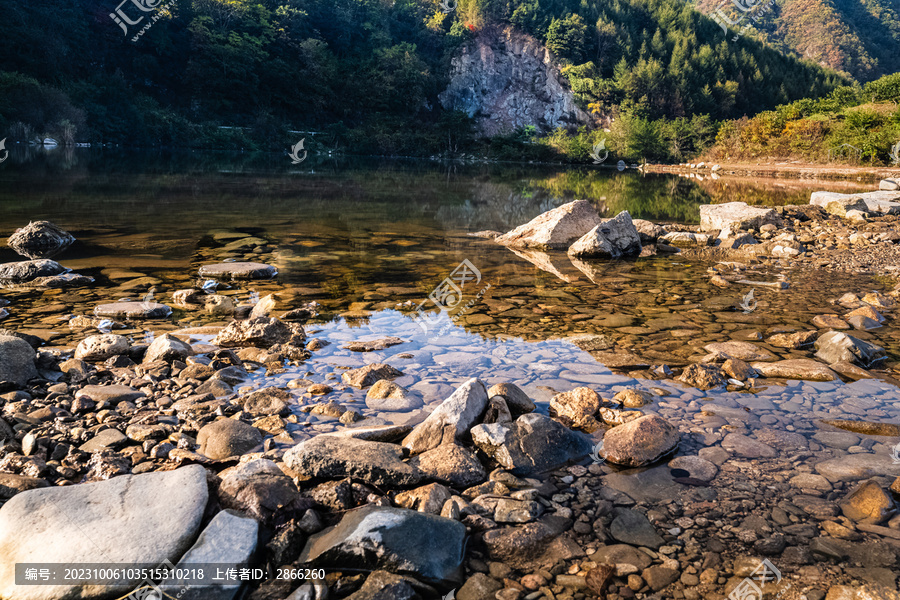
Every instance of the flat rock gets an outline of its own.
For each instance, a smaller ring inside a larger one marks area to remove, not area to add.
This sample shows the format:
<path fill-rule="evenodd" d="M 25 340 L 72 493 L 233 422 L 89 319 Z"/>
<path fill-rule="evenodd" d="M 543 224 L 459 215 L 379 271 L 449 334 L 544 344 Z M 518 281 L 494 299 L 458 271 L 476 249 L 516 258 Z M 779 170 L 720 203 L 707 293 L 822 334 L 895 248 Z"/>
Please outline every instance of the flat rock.
<path fill-rule="evenodd" d="M 100 402 L 106 401 L 114 405 L 124 401 L 131 402 L 144 398 L 145 394 L 140 391 L 130 387 L 122 385 L 89 385 L 82 388 L 75 394 L 76 398 L 86 397 L 99 403 Z"/>
<path fill-rule="evenodd" d="M 603 439 L 602 456 L 609 462 L 623 466 L 636 467 L 650 464 L 671 452 L 677 447 L 680 437 L 678 429 L 656 414 L 649 414 L 613 428 L 606 433 Z"/>
<path fill-rule="evenodd" d="M 610 533 L 617 541 L 635 546 L 642 546 L 657 549 L 666 542 L 659 534 L 656 529 L 643 514 L 631 509 L 623 508 L 616 508 L 615 516 L 610 526 Z"/>
<path fill-rule="evenodd" d="M 648 567 L 652 564 L 652 559 L 645 553 L 627 544 L 613 544 L 600 547 L 592 557 L 592 561 L 601 564 L 624 564 L 631 565 L 639 569 L 644 569 Z"/>
<path fill-rule="evenodd" d="M 729 341 L 727 342 L 716 342 L 705 345 L 704 348 L 707 352 L 722 354 L 745 361 L 765 361 L 776 360 L 777 357 L 770 352 L 751 343 L 738 341 Z"/>
<path fill-rule="evenodd" d="M 861 194 L 843 194 L 831 192 L 820 192 L 812 192 L 810 200 L 811 205 L 822 207 L 828 213 L 838 216 L 845 217 L 849 211 L 856 210 L 867 212 L 868 208 L 864 199 Z"/>
<path fill-rule="evenodd" d="M 50 484 L 45 479 L 22 475 L 18 475 L 9 473 L 0 473 L 0 500 L 7 500 L 19 493 L 35 489 L 50 487 Z"/>
<path fill-rule="evenodd" d="M 459 441 L 478 421 L 487 407 L 488 399 L 486 386 L 479 380 L 474 378 L 464 383 L 449 397 L 445 400 L 403 440 L 403 446 L 409 449 L 411 453 L 416 454 L 435 448 L 441 444 Z"/>
<path fill-rule="evenodd" d="M 384 349 L 404 343 L 405 340 L 395 337 L 387 337 L 369 341 L 361 341 L 349 342 L 344 345 L 343 348 L 351 351 L 360 352 L 370 352 Z"/>
<path fill-rule="evenodd" d="M 176 569 L 191 569 L 191 565 L 213 565 L 224 570 L 230 568 L 238 569 L 248 565 L 257 545 L 258 523 L 253 519 L 234 511 L 225 510 L 216 514 L 200 535 L 195 543 L 177 563 Z M 243 583 L 232 584 L 210 581 L 208 585 L 181 584 L 178 580 L 168 579 L 160 587 L 162 591 L 185 600 L 230 600 L 237 594 Z M 179 592 L 186 587 L 187 593 L 179 596 Z"/>
<path fill-rule="evenodd" d="M 38 377 L 38 373 L 35 363 L 36 352 L 32 346 L 22 339 L 11 336 L 0 335 L 0 381 L 11 382 L 19 387 L 25 386 L 29 380 Z"/>
<path fill-rule="evenodd" d="M 752 367 L 758 371 L 764 378 L 779 378 L 821 382 L 839 380 L 838 375 L 826 365 L 812 359 L 791 359 L 770 363 L 753 363 Z"/>
<path fill-rule="evenodd" d="M 94 316 L 112 319 L 155 319 L 168 318 L 172 313 L 172 309 L 168 306 L 163 304 L 152 302 L 114 302 L 116 303 L 103 304 L 96 306 L 94 310 Z"/>
<path fill-rule="evenodd" d="M 404 437 L 412 430 L 412 426 L 408 425 L 386 425 L 384 426 L 360 427 L 351 427 L 335 431 L 331 435 L 339 436 L 371 441 L 390 442 L 398 441 Z"/>
<path fill-rule="evenodd" d="M 778 453 L 770 446 L 747 436 L 735 433 L 729 433 L 723 439 L 721 444 L 723 448 L 745 458 L 774 458 Z"/>
<path fill-rule="evenodd" d="M 822 475 L 832 483 L 857 481 L 878 476 L 884 476 L 895 477 L 900 476 L 900 464 L 895 464 L 889 455 L 863 453 L 859 454 L 850 454 L 837 458 L 825 460 L 815 465 L 815 471 Z"/>
<path fill-rule="evenodd" d="M 718 467 L 713 463 L 698 456 L 682 456 L 675 458 L 669 462 L 667 466 L 672 469 L 681 469 L 687 471 L 690 478 L 708 482 L 715 478 L 718 472 Z"/>
<path fill-rule="evenodd" d="M 172 471 L 120 476 L 101 482 L 33 490 L 17 494 L 0 509 L 0 554 L 5 558 L 0 564 L 0 597 L 21 600 L 46 600 L 50 598 L 113 598 L 128 595 L 142 579 L 122 579 L 119 585 L 83 587 L 79 585 L 15 586 L 14 567 L 16 563 L 96 563 L 159 564 L 164 558 L 181 556 L 196 538 L 207 502 L 208 493 L 205 469 L 197 464 Z"/>
<path fill-rule="evenodd" d="M 700 206 L 700 230 L 705 232 L 729 229 L 734 230 L 745 229 L 758 229 L 767 224 L 777 224 L 779 219 L 775 210 L 770 208 L 752 207 L 743 202 L 730 202 L 721 204 Z"/>
<path fill-rule="evenodd" d="M 51 277 L 64 274 L 67 270 L 58 263 L 51 260 L 44 259 L 40 260 L 35 260 L 6 263 L 0 264 L 0 283 L 9 283 L 16 284 L 29 282 L 41 277 Z"/>
<path fill-rule="evenodd" d="M 346 513 L 337 525 L 311 537 L 298 560 L 315 567 L 369 571 L 379 569 L 402 575 L 411 575 L 425 582 L 449 587 L 458 585 L 462 580 L 462 566 L 466 529 L 461 523 L 453 520 L 405 509 L 369 505 Z"/>
<path fill-rule="evenodd" d="M 108 449 L 117 449 L 128 443 L 128 438 L 119 430 L 110 428 L 102 431 L 97 434 L 91 439 L 79 447 L 79 450 L 90 453 Z"/>
<path fill-rule="evenodd" d="M 587 200 L 576 200 L 547 212 L 495 239 L 498 243 L 513 247 L 531 248 L 540 250 L 565 249 L 600 223 L 601 219 L 595 208 Z"/>
<path fill-rule="evenodd" d="M 403 461 L 404 455 L 403 448 L 394 444 L 375 442 L 331 435 L 318 435 L 291 448 L 284 456 L 285 463 L 291 468 L 307 476 L 325 479 L 339 479 L 350 477 L 375 485 L 416 485 L 424 476 L 419 470 Z"/>
<path fill-rule="evenodd" d="M 237 280 L 270 279 L 276 276 L 278 272 L 276 268 L 272 266 L 260 263 L 248 262 L 229 262 L 202 266 L 199 271 L 200 277 L 221 280 Z"/>

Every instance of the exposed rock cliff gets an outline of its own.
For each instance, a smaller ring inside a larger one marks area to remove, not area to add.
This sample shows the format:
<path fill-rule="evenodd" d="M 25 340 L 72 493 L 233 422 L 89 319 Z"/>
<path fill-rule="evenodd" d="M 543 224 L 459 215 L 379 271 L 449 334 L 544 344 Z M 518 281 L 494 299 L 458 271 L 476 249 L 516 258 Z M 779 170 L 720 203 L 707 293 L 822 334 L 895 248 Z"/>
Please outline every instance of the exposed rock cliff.
<path fill-rule="evenodd" d="M 486 135 L 494 135 L 531 125 L 543 132 L 562 126 L 585 124 L 590 122 L 590 116 L 576 106 L 572 93 L 556 66 L 552 53 L 534 38 L 510 28 L 483 30 L 474 40 L 463 46 L 452 61 L 450 85 L 439 97 L 445 108 L 461 110 L 476 118 L 481 132 Z"/>

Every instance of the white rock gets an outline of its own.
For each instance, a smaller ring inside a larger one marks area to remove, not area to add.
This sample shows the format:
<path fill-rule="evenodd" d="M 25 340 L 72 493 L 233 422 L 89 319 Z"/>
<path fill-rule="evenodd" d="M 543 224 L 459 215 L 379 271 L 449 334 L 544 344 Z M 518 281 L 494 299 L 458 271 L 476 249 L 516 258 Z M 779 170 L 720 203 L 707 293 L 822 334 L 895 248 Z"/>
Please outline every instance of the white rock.
<path fill-rule="evenodd" d="M 403 446 L 408 447 L 413 454 L 418 454 L 436 447 L 441 444 L 455 441 L 474 426 L 487 407 L 488 399 L 486 386 L 476 377 L 462 384 L 450 397 L 445 400 L 403 440 Z"/>
<path fill-rule="evenodd" d="M 208 497 L 206 470 L 197 464 L 172 471 L 120 476 L 105 481 L 74 486 L 37 489 L 16 494 L 0 511 L 0 597 L 21 600 L 46 600 L 52 598 L 115 598 L 130 593 L 142 579 L 122 579 L 120 585 L 83 587 L 79 585 L 15 586 L 15 563 L 130 563 L 159 564 L 164 560 L 179 557 L 190 547 L 198 532 Z"/>
<path fill-rule="evenodd" d="M 498 243 L 509 246 L 542 249 L 565 249 L 575 241 L 583 236 L 600 223 L 601 219 L 595 208 L 587 200 L 577 200 L 547 212 L 495 239 Z"/>
<path fill-rule="evenodd" d="M 590 257 L 618 258 L 622 256 L 639 255 L 642 249 L 641 240 L 638 232 L 632 221 L 631 216 L 627 211 L 623 211 L 613 218 L 604 221 L 579 239 L 569 247 L 568 254 L 573 256 Z"/>
<path fill-rule="evenodd" d="M 722 230 L 728 228 L 733 230 L 742 229 L 758 229 L 766 224 L 778 224 L 778 216 L 774 209 L 757 207 L 752 207 L 743 202 L 732 202 L 721 204 L 700 206 L 700 215 L 701 219 L 700 230 L 707 231 Z"/>

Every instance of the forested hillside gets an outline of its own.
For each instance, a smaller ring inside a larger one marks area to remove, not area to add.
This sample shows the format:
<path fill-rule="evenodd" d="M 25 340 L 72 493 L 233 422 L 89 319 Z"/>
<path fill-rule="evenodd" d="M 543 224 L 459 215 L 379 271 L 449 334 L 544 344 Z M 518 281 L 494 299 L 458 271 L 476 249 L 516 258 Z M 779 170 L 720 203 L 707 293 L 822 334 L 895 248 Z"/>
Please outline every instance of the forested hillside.
<path fill-rule="evenodd" d="M 895 0 L 860 0 L 856 2 L 839 2 L 835 0 L 777 0 L 768 16 L 757 23 L 753 36 L 766 41 L 785 52 L 791 52 L 827 67 L 844 73 L 863 83 L 900 70 L 900 4 Z M 720 0 L 698 0 L 698 7 L 708 14 L 719 5 Z"/>
<path fill-rule="evenodd" d="M 466 116 L 442 110 L 437 95 L 447 87 L 450 58 L 457 49 L 492 24 L 512 24 L 546 44 L 557 56 L 580 104 L 599 118 L 628 114 L 643 119 L 707 116 L 713 120 L 750 115 L 800 98 L 824 95 L 847 80 L 810 62 L 787 57 L 749 38 L 730 44 L 716 24 L 681 0 L 459 0 L 447 0 L 446 11 L 437 0 L 176 0 L 134 0 L 121 4 L 91 0 L 12 1 L 4 7 L 5 56 L 0 73 L 0 128 L 14 141 L 49 135 L 61 140 L 203 147 L 280 148 L 298 136 L 287 131 L 316 131 L 310 143 L 362 153 L 430 153 L 443 151 L 449 131 L 471 142 Z M 122 14 L 137 25 L 117 24 L 110 15 L 119 7 Z M 510 132 L 511 140 L 522 140 L 529 132 Z"/>

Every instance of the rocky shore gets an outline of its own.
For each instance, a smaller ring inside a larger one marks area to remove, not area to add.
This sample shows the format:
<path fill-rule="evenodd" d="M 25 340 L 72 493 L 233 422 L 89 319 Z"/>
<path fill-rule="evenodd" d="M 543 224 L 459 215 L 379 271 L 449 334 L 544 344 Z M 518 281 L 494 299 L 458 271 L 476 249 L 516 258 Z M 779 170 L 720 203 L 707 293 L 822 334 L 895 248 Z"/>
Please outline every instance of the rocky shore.
<path fill-rule="evenodd" d="M 197 287 L 173 292 L 169 303 L 232 318 L 225 327 L 170 330 L 143 342 L 116 334 L 122 322 L 155 320 L 172 312 L 166 298 L 104 304 L 82 318 L 86 334 L 73 349 L 41 350 L 41 340 L 9 330 L 0 335 L 0 441 L 0 598 L 121 598 L 142 582 L 126 579 L 105 586 L 15 586 L 15 563 L 209 563 L 266 569 L 267 579 L 182 588 L 175 582 L 155 582 L 164 593 L 183 598 L 320 599 L 439 598 L 515 600 L 605 598 L 727 598 L 768 561 L 779 573 L 757 583 L 769 597 L 821 600 L 896 598 L 900 559 L 900 430 L 900 404 L 884 366 L 890 362 L 885 349 L 867 341 L 864 333 L 890 318 L 898 293 L 850 293 L 812 329 L 707 344 L 704 357 L 675 368 L 623 354 L 602 336 L 581 336 L 572 343 L 612 368 L 639 373 L 648 385 L 610 387 L 594 383 L 537 398 L 489 373 L 452 386 L 408 381 L 403 361 L 412 358 L 400 336 L 349 341 L 343 349 L 368 357 L 364 366 L 337 370 L 334 378 L 315 372 L 283 382 L 285 368 L 306 364 L 327 346 L 308 332 L 314 304 L 279 310 L 273 297 L 243 308 L 205 283 L 271 279 L 277 270 L 264 263 L 232 262 L 202 266 Z M 875 235 L 893 231 L 895 199 L 814 195 L 811 206 L 765 209 L 733 204 L 702 208 L 700 228 L 670 228 L 633 220 L 627 213 L 603 221 L 585 201 L 564 205 L 496 239 L 524 257 L 564 249 L 574 264 L 656 251 L 726 260 L 709 271 L 723 288 L 742 280 L 738 257 L 822 268 L 830 250 L 866 255 L 883 244 L 885 269 L 896 241 Z M 0 265 L 4 285 L 67 286 L 87 283 L 48 258 L 73 243 L 59 228 L 33 223 L 15 242 L 31 260 Z M 365 392 L 364 408 L 410 413 L 409 421 L 389 423 L 335 396 Z M 843 380 L 872 384 L 829 398 L 820 397 L 816 385 Z M 764 379 L 806 381 L 801 386 L 761 389 Z"/>

